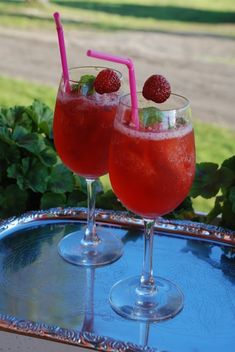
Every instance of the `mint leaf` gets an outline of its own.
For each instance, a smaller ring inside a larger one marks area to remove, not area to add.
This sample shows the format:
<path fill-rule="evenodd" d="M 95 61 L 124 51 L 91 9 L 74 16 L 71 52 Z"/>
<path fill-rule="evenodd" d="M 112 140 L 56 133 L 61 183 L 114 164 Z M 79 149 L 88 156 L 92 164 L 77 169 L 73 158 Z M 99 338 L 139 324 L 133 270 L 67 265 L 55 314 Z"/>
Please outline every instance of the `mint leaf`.
<path fill-rule="evenodd" d="M 72 91 L 77 91 L 81 92 L 82 95 L 92 95 L 94 92 L 94 82 L 96 78 L 94 75 L 83 75 L 78 82 L 78 83 L 72 85 Z"/>
<path fill-rule="evenodd" d="M 163 115 L 162 111 L 154 107 L 148 107 L 139 110 L 139 118 L 141 123 L 143 127 L 147 128 L 152 126 L 156 124 L 157 123 L 161 123 L 163 120 Z"/>

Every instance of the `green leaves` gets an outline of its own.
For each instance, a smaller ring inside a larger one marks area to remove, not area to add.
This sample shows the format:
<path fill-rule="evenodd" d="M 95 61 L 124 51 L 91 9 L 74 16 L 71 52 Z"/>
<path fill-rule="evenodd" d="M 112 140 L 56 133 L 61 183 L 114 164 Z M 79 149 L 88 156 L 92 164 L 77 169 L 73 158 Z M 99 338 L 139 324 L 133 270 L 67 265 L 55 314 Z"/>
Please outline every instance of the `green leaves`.
<path fill-rule="evenodd" d="M 235 176 L 233 172 L 229 169 L 225 167 L 218 168 L 218 164 L 207 162 L 203 162 L 205 163 L 198 164 L 196 170 L 196 174 L 195 178 L 194 183 L 190 192 L 190 195 L 194 198 L 200 195 L 205 198 L 209 198 L 214 197 L 218 193 L 219 189 L 223 187 L 227 187 L 232 184 Z"/>
<path fill-rule="evenodd" d="M 163 114 L 161 111 L 154 107 L 148 107 L 139 110 L 139 116 L 141 124 L 144 128 L 152 127 L 154 125 L 163 121 Z"/>
<path fill-rule="evenodd" d="M 0 201 L 0 218 L 40 207 L 63 206 L 67 204 L 69 195 L 73 192 L 75 187 L 80 187 L 75 176 L 60 161 L 54 148 L 53 140 L 51 140 L 53 115 L 52 111 L 44 104 L 38 101 L 34 101 L 32 105 L 28 107 L 16 107 L 8 109 L 0 108 L 0 159 L 1 163 L 0 176 L 0 186 L 1 190 Z M 15 196 L 15 204 L 13 200 Z"/>
<path fill-rule="evenodd" d="M 94 82 L 96 77 L 92 75 L 82 75 L 78 83 L 72 85 L 72 91 L 76 92 L 80 91 L 82 95 L 90 95 L 94 93 Z"/>
<path fill-rule="evenodd" d="M 213 221 L 220 215 L 222 216 L 221 223 L 222 225 L 230 228 L 235 229 L 235 156 L 231 157 L 223 162 L 220 168 L 217 164 L 211 163 L 202 163 L 197 165 L 195 178 L 190 194 L 193 197 L 201 196 L 205 198 L 210 198 L 216 196 L 214 206 L 208 214 L 205 220 L 209 223 Z"/>
<path fill-rule="evenodd" d="M 46 145 L 44 141 L 44 137 L 42 135 L 35 133 L 29 133 L 23 136 L 22 134 L 19 138 L 16 139 L 16 143 L 19 147 L 23 148 L 36 155 L 37 155 L 43 151 L 46 147 Z"/>
<path fill-rule="evenodd" d="M 232 187 L 231 187 L 228 193 L 228 199 L 231 203 L 232 210 L 234 213 L 235 215 L 235 186 L 234 186 Z"/>
<path fill-rule="evenodd" d="M 64 165 L 60 164 L 57 164 L 52 170 L 48 184 L 48 189 L 55 193 L 57 193 L 72 192 L 74 187 L 74 179 L 72 174 Z"/>
<path fill-rule="evenodd" d="M 232 156 L 231 158 L 224 160 L 223 164 L 222 162 L 222 167 L 225 167 L 229 169 L 233 172 L 235 173 L 235 156 Z"/>
<path fill-rule="evenodd" d="M 18 187 L 22 190 L 26 189 L 30 189 L 35 192 L 44 193 L 47 189 L 47 183 L 49 176 L 49 169 L 43 165 L 37 159 L 25 158 L 20 162 L 22 163 L 14 164 L 10 165 L 7 169 L 7 174 L 9 178 L 13 178 L 16 180 Z"/>
<path fill-rule="evenodd" d="M 35 124 L 37 127 L 37 131 L 46 135 L 47 137 L 52 138 L 52 131 L 53 117 L 53 113 L 51 109 L 49 107 L 37 100 L 35 100 L 32 105 L 28 112 L 31 116 L 32 120 Z"/>
<path fill-rule="evenodd" d="M 0 186 L 0 203 L 1 217 L 5 217 L 10 216 L 17 215 L 25 211 L 27 204 L 28 196 L 27 192 L 23 191 L 15 184 L 11 184 L 4 188 L 4 187 Z"/>
<path fill-rule="evenodd" d="M 60 206 L 61 207 L 67 206 L 66 205 L 66 195 L 64 194 L 57 194 L 52 192 L 48 192 L 44 194 L 43 194 L 42 198 L 41 196 L 40 206 L 42 209 L 46 209 Z"/>

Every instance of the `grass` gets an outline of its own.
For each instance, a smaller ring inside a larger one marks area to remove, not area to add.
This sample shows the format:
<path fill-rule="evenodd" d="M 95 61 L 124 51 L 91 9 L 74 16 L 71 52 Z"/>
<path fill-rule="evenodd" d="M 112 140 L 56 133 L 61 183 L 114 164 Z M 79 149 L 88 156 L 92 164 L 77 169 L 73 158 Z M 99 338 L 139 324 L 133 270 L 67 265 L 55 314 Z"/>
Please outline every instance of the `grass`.
<path fill-rule="evenodd" d="M 48 87 L 48 86 L 31 83 L 23 80 L 18 80 L 0 76 L 0 89 L 1 93 L 0 98 L 0 106 L 10 107 L 16 105 L 30 105 L 35 98 L 41 100 L 52 108 L 54 107 L 56 94 L 56 89 L 53 87 Z"/>
<path fill-rule="evenodd" d="M 235 36 L 235 2 L 232 0 L 219 0 L 215 1 L 207 0 L 187 0 L 145 0 L 144 2 L 141 0 L 85 0 L 81 1 L 69 0 L 52 0 L 49 5 L 32 5 L 26 4 L 22 1 L 0 1 L 0 15 L 1 25 L 5 26 L 29 28 L 38 27 L 46 29 L 54 28 L 52 17 L 53 11 L 60 11 L 63 15 L 63 21 L 67 28 L 91 27 L 96 29 L 109 30 L 125 29 L 130 30 L 163 31 L 170 31 L 203 33 L 205 32 L 220 35 Z"/>

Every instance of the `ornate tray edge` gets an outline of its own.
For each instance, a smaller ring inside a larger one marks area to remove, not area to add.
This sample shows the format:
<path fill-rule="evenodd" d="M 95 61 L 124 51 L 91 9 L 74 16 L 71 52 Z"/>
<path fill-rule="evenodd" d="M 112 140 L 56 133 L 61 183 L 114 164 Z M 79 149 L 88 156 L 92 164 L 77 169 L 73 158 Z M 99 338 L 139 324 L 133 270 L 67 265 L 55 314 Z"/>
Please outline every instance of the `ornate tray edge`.
<path fill-rule="evenodd" d="M 155 349 L 149 347 L 145 347 L 131 343 L 127 343 L 107 337 L 99 335 L 99 336 L 89 332 L 80 332 L 72 329 L 68 329 L 62 328 L 58 326 L 49 326 L 43 323 L 37 323 L 32 321 L 26 320 L 18 319 L 12 316 L 0 314 L 0 329 L 7 332 L 12 332 L 28 336 L 35 337 L 52 341 L 66 344 L 75 345 L 82 348 L 98 350 L 99 351 L 107 351 L 112 352 L 116 351 L 141 352 L 165 352 Z"/>
<path fill-rule="evenodd" d="M 184 220 L 168 220 L 160 217 L 155 227 L 157 233 L 164 233 L 178 235 L 180 236 L 200 238 L 208 241 L 225 243 L 235 246 L 235 231 L 223 228 L 218 226 Z M 86 219 L 87 213 L 87 208 L 52 208 L 47 210 L 33 211 L 23 214 L 18 217 L 14 217 L 0 221 L 0 236 L 2 231 L 13 229 L 16 225 L 25 224 L 34 221 L 46 219 L 49 220 L 63 219 L 78 220 L 82 220 Z M 143 221 L 127 212 L 121 212 L 96 209 L 96 221 L 99 223 L 111 223 L 114 225 L 141 228 L 143 227 Z"/>

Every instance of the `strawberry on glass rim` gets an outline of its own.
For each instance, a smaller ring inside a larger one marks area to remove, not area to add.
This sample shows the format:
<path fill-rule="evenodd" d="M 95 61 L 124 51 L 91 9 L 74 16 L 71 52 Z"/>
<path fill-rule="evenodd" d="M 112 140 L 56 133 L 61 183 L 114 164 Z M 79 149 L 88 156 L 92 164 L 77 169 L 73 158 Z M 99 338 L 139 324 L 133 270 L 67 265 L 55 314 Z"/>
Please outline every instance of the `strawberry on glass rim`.
<path fill-rule="evenodd" d="M 97 76 L 94 82 L 94 88 L 97 93 L 102 94 L 106 93 L 110 93 L 118 91 L 121 85 L 121 82 L 119 77 L 117 73 L 114 71 L 110 69 L 105 69 L 101 71 L 100 71 Z"/>
<path fill-rule="evenodd" d="M 142 92 L 143 96 L 145 99 L 154 101 L 156 103 L 162 103 L 166 101 L 169 97 L 171 93 L 171 88 L 169 83 L 165 77 L 161 75 L 156 74 L 151 76 L 145 81 Z"/>

